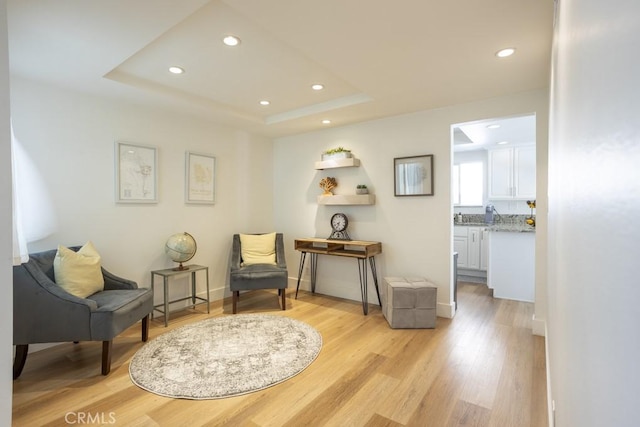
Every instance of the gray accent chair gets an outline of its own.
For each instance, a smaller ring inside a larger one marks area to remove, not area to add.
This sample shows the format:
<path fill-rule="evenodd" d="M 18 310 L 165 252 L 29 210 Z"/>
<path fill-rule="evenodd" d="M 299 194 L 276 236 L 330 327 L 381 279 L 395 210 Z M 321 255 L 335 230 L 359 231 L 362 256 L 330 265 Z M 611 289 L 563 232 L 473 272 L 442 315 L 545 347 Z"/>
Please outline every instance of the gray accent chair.
<path fill-rule="evenodd" d="M 18 378 L 22 372 L 27 358 L 29 344 L 43 343 L 91 341 L 102 341 L 102 375 L 106 375 L 110 372 L 111 362 L 111 350 L 113 338 L 142 318 L 142 341 L 148 341 L 149 315 L 153 308 L 153 290 L 144 288 L 139 288 L 135 282 L 118 277 L 102 269 L 104 280 L 104 290 L 84 298 L 77 297 L 67 292 L 55 283 L 54 269 L 53 265 L 57 250 L 50 250 L 29 255 L 29 262 L 13 267 L 13 297 L 14 303 L 13 340 L 16 350 L 13 371 L 14 380 Z M 75 251 L 79 250 L 80 246 L 69 248 Z"/>
<path fill-rule="evenodd" d="M 232 293 L 232 313 L 236 314 L 240 291 L 246 291 L 262 289 L 278 289 L 278 294 L 281 298 L 281 302 L 282 310 L 286 310 L 286 289 L 288 286 L 288 276 L 285 257 L 283 233 L 276 233 L 275 247 L 276 251 L 276 265 L 268 264 L 255 264 L 244 266 L 241 254 L 241 243 L 239 234 L 234 234 L 230 270 L 230 289 Z"/>

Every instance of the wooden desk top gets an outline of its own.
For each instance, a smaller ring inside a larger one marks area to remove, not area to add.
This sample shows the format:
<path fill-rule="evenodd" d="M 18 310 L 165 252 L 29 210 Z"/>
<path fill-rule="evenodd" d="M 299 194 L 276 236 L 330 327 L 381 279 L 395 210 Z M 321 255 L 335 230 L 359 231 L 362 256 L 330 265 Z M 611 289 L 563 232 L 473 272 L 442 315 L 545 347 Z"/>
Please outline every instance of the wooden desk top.
<path fill-rule="evenodd" d="M 381 242 L 354 240 L 336 240 L 317 238 L 305 238 L 301 239 L 295 239 L 295 249 L 302 252 L 351 257 L 360 258 L 368 258 L 373 256 L 382 252 L 382 246 Z"/>

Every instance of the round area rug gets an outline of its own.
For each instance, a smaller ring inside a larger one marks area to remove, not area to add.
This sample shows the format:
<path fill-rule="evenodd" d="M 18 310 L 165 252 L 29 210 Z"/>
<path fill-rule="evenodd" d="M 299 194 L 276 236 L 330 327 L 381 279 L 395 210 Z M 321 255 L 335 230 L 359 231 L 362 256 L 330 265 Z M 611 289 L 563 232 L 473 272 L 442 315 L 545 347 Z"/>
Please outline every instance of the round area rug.
<path fill-rule="evenodd" d="M 144 345 L 132 358 L 129 369 L 132 382 L 143 389 L 165 397 L 192 399 L 214 399 L 235 396 L 260 390 L 287 380 L 302 371 L 315 360 L 322 346 L 322 336 L 308 324 L 283 316 L 253 314 L 237 314 L 202 321 L 181 327 L 160 336 Z"/>

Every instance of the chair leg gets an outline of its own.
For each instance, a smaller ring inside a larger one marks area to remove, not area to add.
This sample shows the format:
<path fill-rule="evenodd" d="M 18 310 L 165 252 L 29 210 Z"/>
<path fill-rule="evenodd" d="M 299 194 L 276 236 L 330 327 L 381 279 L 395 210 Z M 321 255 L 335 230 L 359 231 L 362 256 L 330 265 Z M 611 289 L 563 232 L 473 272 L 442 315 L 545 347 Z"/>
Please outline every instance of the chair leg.
<path fill-rule="evenodd" d="M 237 302 L 239 298 L 239 291 L 233 291 L 232 294 L 232 313 L 235 314 L 237 313 Z"/>
<path fill-rule="evenodd" d="M 28 352 L 28 344 L 23 345 L 16 345 L 16 352 L 13 367 L 13 379 L 16 380 L 20 376 L 23 369 L 25 365 Z"/>
<path fill-rule="evenodd" d="M 110 371 L 111 363 L 111 353 L 112 341 L 110 340 L 108 341 L 103 341 L 102 362 L 102 375 L 108 375 Z"/>
<path fill-rule="evenodd" d="M 280 289 L 279 292 L 281 293 L 282 303 L 282 310 L 286 310 L 286 289 Z"/>
<path fill-rule="evenodd" d="M 142 339 L 143 343 L 148 341 L 149 329 L 149 314 L 142 319 Z"/>

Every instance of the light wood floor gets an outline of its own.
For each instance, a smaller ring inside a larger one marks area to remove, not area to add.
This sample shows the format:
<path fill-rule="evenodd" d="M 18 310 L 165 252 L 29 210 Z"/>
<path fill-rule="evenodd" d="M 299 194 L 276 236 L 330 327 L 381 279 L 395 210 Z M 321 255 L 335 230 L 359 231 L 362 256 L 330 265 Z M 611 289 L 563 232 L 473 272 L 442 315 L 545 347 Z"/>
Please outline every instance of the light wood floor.
<path fill-rule="evenodd" d="M 438 318 L 436 330 L 390 330 L 378 306 L 371 306 L 368 316 L 363 316 L 360 303 L 301 292 L 298 300 L 288 299 L 288 310 L 280 311 L 276 293 L 258 291 L 242 295 L 239 306 L 240 313 L 258 312 L 289 316 L 311 324 L 323 335 L 323 348 L 317 360 L 303 372 L 290 380 L 259 392 L 227 399 L 198 401 L 165 398 L 143 391 L 130 382 L 127 363 L 141 346 L 139 325 L 129 329 L 114 341 L 111 374 L 105 378 L 100 373 L 101 343 L 65 344 L 29 355 L 23 374 L 13 385 L 13 422 L 15 426 L 58 426 L 89 419 L 111 425 L 132 426 L 375 426 L 480 426 L 519 427 L 547 425 L 546 386 L 544 339 L 531 334 L 532 304 L 493 299 L 485 285 L 462 283 L 458 291 L 459 311 L 453 320 Z M 193 310 L 174 313 L 168 328 L 164 328 L 161 318 L 151 322 L 150 339 L 176 327 L 212 316 L 230 315 L 230 300 L 212 302 L 210 316 Z"/>

